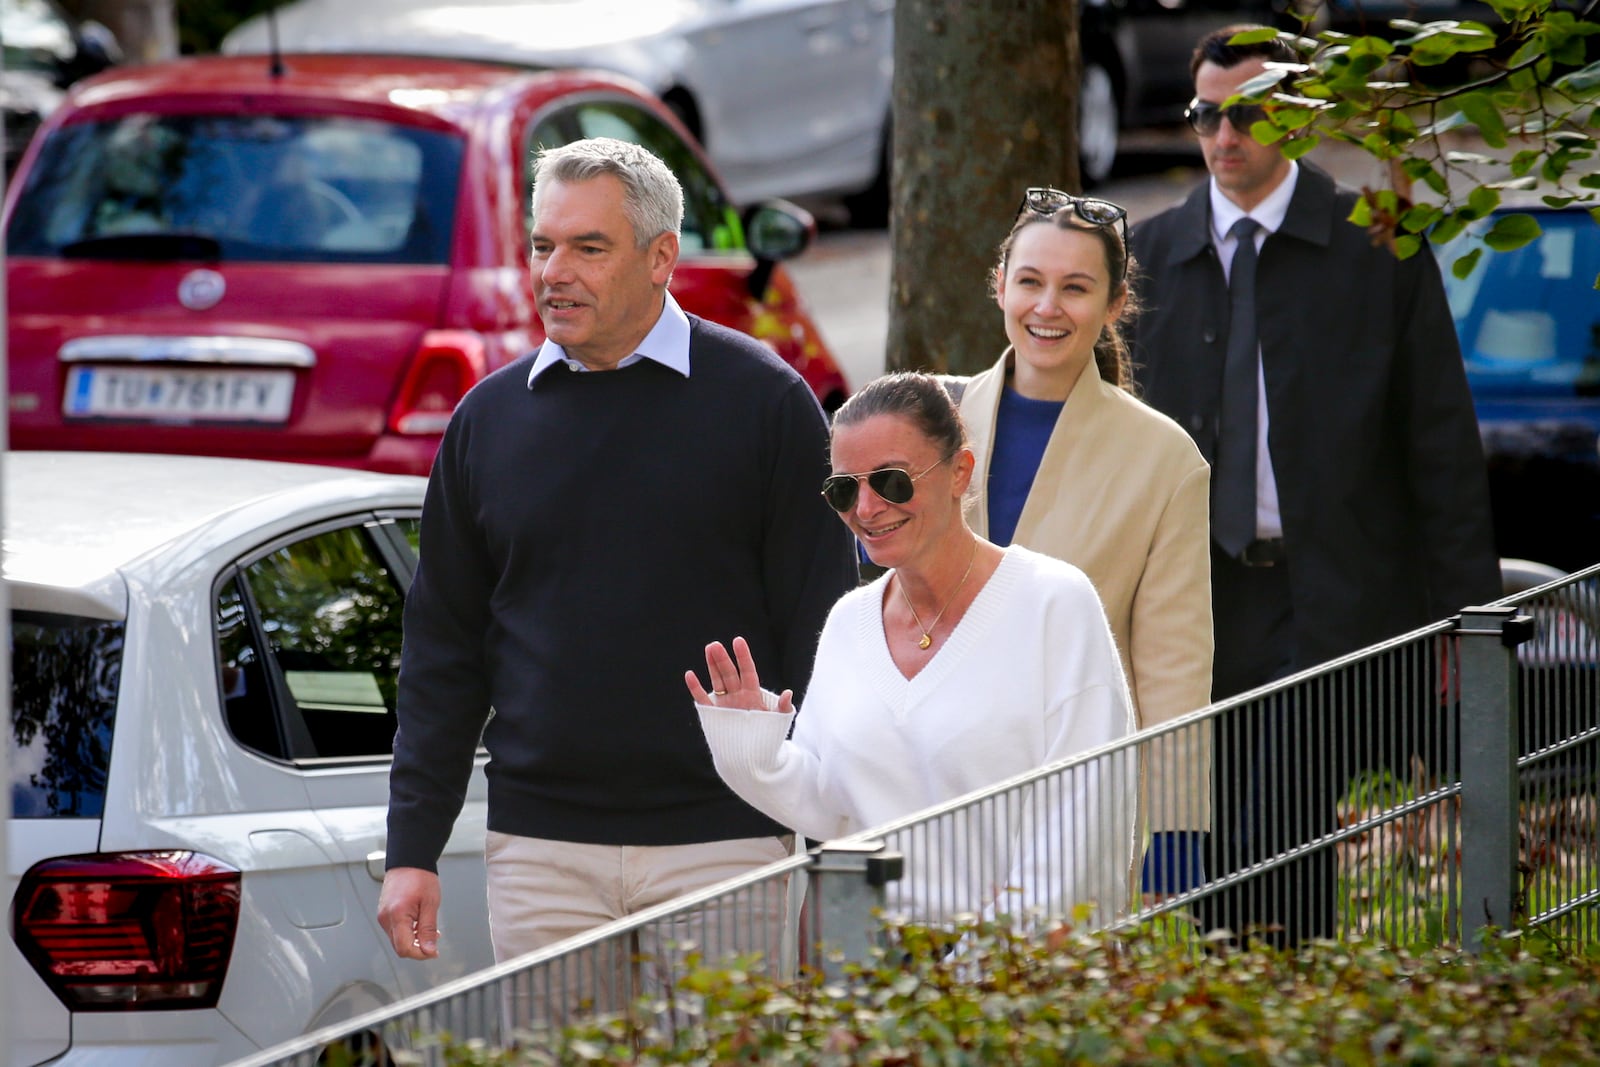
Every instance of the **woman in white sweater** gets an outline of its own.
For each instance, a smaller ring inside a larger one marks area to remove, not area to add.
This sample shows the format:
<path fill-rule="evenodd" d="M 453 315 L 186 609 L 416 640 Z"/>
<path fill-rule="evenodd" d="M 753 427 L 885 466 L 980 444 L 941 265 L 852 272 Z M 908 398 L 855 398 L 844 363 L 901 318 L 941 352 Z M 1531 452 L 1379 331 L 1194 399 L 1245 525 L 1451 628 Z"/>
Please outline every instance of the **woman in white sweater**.
<path fill-rule="evenodd" d="M 747 803 L 812 838 L 829 839 L 864 830 L 1122 738 L 1135 728 L 1122 668 L 1101 604 L 1087 578 L 1075 567 L 1017 546 L 1004 550 L 972 533 L 961 507 L 975 465 L 957 414 L 940 382 L 925 374 L 897 374 L 874 380 L 835 415 L 825 495 L 885 575 L 837 602 L 823 630 L 803 715 L 795 715 L 791 694 L 765 692 L 744 640 L 707 646 L 708 691 L 692 671 L 685 676 L 720 774 Z M 1131 759 L 1096 761 L 1032 788 L 1015 802 L 907 839 L 907 877 L 892 891 L 898 909 L 928 921 L 960 912 L 1070 911 L 1077 904 L 1095 905 L 1102 921 L 1128 902 L 1137 782 Z"/>

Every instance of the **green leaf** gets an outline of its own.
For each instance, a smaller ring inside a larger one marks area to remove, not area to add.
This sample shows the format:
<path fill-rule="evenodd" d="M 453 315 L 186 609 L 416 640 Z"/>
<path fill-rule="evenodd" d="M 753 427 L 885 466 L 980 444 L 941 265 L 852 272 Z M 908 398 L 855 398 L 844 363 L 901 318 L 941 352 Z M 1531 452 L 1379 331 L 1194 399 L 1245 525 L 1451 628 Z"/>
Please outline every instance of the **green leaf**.
<path fill-rule="evenodd" d="M 1250 131 L 1252 137 L 1259 143 L 1264 145 L 1273 144 L 1281 140 L 1288 135 L 1286 131 L 1267 121 L 1259 121 L 1252 124 Z"/>
<path fill-rule="evenodd" d="M 1484 51 L 1495 47 L 1498 42 L 1495 33 L 1482 23 L 1444 21 L 1425 24 L 1419 32 L 1397 44 L 1412 46 L 1414 57 L 1419 51 L 1448 58 L 1461 53 Z"/>
<path fill-rule="evenodd" d="M 1569 151 L 1563 149 L 1549 153 L 1541 169 L 1541 173 L 1546 180 L 1553 182 L 1558 182 L 1563 178 L 1575 159 L 1574 154 Z"/>
<path fill-rule="evenodd" d="M 1579 178 L 1578 183 L 1580 187 L 1584 188 L 1600 190 L 1600 172 L 1586 174 Z"/>
<path fill-rule="evenodd" d="M 1478 186 L 1468 195 L 1466 207 L 1462 211 L 1469 214 L 1471 218 L 1482 218 L 1488 216 L 1499 205 L 1501 198 L 1498 191 L 1488 186 Z"/>
<path fill-rule="evenodd" d="M 1410 179 L 1414 181 L 1424 178 L 1427 173 L 1435 169 L 1431 161 L 1424 158 L 1411 157 L 1404 160 L 1402 164 L 1402 171 Z"/>
<path fill-rule="evenodd" d="M 1475 92 L 1463 95 L 1459 101 L 1460 110 L 1477 129 L 1485 144 L 1493 148 L 1502 148 L 1506 146 L 1506 128 L 1499 110 L 1485 93 Z"/>
<path fill-rule="evenodd" d="M 1282 144 L 1280 150 L 1284 157 L 1290 160 L 1297 160 L 1316 148 L 1321 141 L 1321 135 L 1315 132 L 1311 132 L 1306 134 L 1292 138 Z"/>
<path fill-rule="evenodd" d="M 1348 217 L 1348 221 L 1362 228 L 1370 227 L 1372 223 L 1372 217 L 1371 206 L 1364 197 L 1356 201 Z"/>
<path fill-rule="evenodd" d="M 1229 38 L 1228 43 L 1232 45 L 1243 45 L 1261 43 L 1275 39 L 1280 35 L 1278 30 L 1268 27 L 1262 27 L 1236 33 Z"/>
<path fill-rule="evenodd" d="M 1488 0 L 1490 6 L 1500 18 L 1508 23 L 1514 22 L 1520 15 L 1527 5 L 1523 0 Z"/>
<path fill-rule="evenodd" d="M 1370 60 L 1375 59 L 1381 62 L 1394 53 L 1395 46 L 1387 40 L 1373 36 L 1363 36 L 1351 39 L 1348 48 L 1348 54 L 1354 59 Z"/>
<path fill-rule="evenodd" d="M 1528 174 L 1539 160 L 1540 151 L 1529 149 L 1517 152 L 1510 162 L 1510 169 L 1512 174 L 1519 177 Z"/>
<path fill-rule="evenodd" d="M 1472 250 L 1454 261 L 1451 268 L 1453 276 L 1460 280 L 1466 279 L 1472 272 L 1484 250 L 1480 247 Z"/>
<path fill-rule="evenodd" d="M 1279 128 L 1289 131 L 1302 129 L 1312 124 L 1316 118 L 1316 112 L 1309 108 L 1287 106 L 1273 108 L 1270 113 L 1270 121 Z"/>
<path fill-rule="evenodd" d="M 1410 233 L 1415 234 L 1424 232 L 1442 217 L 1443 213 L 1441 209 L 1434 205 L 1421 204 L 1415 205 L 1409 209 L 1401 216 L 1400 223 L 1401 228 Z"/>
<path fill-rule="evenodd" d="M 1484 238 L 1485 244 L 1493 250 L 1501 252 L 1514 250 L 1530 243 L 1539 237 L 1542 231 L 1534 217 L 1528 214 L 1516 213 L 1499 217 Z"/>
<path fill-rule="evenodd" d="M 1457 237 L 1464 229 L 1468 220 L 1464 218 L 1458 213 L 1454 213 L 1445 216 L 1430 232 L 1430 238 L 1434 243 L 1442 245 Z"/>

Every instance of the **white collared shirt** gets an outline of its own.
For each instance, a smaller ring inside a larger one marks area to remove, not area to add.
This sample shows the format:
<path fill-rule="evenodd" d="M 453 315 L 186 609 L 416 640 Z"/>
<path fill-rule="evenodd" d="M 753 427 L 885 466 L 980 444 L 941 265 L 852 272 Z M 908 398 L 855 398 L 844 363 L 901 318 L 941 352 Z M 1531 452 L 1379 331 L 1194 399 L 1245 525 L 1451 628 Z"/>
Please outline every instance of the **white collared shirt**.
<path fill-rule="evenodd" d="M 678 372 L 686 378 L 690 376 L 690 326 L 688 318 L 669 291 L 665 293 L 663 310 L 655 323 L 632 354 L 618 362 L 616 369 L 621 369 L 644 359 L 649 359 Z M 567 355 L 563 347 L 547 338 L 543 343 L 528 376 L 529 387 L 543 373 L 554 366 L 564 364 L 570 371 L 590 371 L 588 367 Z"/>
<path fill-rule="evenodd" d="M 1297 183 L 1299 166 L 1291 160 L 1287 175 L 1267 197 L 1247 213 L 1224 195 L 1213 178 L 1210 184 L 1210 200 L 1212 227 L 1211 239 L 1221 261 L 1225 276 L 1229 275 L 1237 240 L 1229 232 L 1237 220 L 1248 215 L 1260 225 L 1254 236 L 1258 252 L 1268 235 L 1282 226 Z M 1282 525 L 1275 476 L 1268 444 L 1269 419 L 1265 383 L 1258 348 L 1257 359 L 1258 398 L 1256 468 L 1256 531 L 1259 538 L 1282 537 Z"/>

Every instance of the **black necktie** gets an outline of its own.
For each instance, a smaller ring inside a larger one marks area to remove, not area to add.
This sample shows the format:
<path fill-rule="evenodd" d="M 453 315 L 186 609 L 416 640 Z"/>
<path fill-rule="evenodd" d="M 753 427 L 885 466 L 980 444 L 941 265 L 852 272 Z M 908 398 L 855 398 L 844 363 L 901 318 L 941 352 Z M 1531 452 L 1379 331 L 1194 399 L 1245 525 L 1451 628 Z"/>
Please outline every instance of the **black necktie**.
<path fill-rule="evenodd" d="M 1228 338 L 1222 382 L 1219 435 L 1213 476 L 1212 527 L 1214 540 L 1231 556 L 1237 556 L 1256 536 L 1257 367 L 1259 346 L 1255 304 L 1257 253 L 1254 235 L 1260 224 L 1247 216 L 1238 220 L 1228 232 L 1237 242 L 1230 270 L 1230 312 Z"/>

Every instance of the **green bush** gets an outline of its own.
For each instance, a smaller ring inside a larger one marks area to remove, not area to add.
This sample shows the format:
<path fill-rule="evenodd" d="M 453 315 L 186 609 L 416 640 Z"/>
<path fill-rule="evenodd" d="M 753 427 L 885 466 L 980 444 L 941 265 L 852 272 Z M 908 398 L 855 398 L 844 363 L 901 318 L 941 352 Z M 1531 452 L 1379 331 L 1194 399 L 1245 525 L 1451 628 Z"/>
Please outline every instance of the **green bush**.
<path fill-rule="evenodd" d="M 1480 956 L 1447 949 L 1410 951 L 1372 943 L 1321 943 L 1289 954 L 1262 947 L 1241 950 L 1219 941 L 1198 952 L 1149 935 L 1081 935 L 1062 928 L 1037 937 L 988 926 L 965 930 L 954 952 L 952 934 L 916 927 L 891 927 L 883 953 L 832 983 L 814 975 L 780 984 L 749 968 L 692 966 L 668 1002 L 641 1003 L 630 1018 L 610 1018 L 568 1028 L 558 1042 L 536 1041 L 509 1052 L 442 1040 L 450 1067 L 508 1067 L 526 1064 L 805 1064 L 809 1065 L 1208 1064 L 1600 1064 L 1600 959 L 1532 950 L 1518 939 L 1494 937 Z"/>

